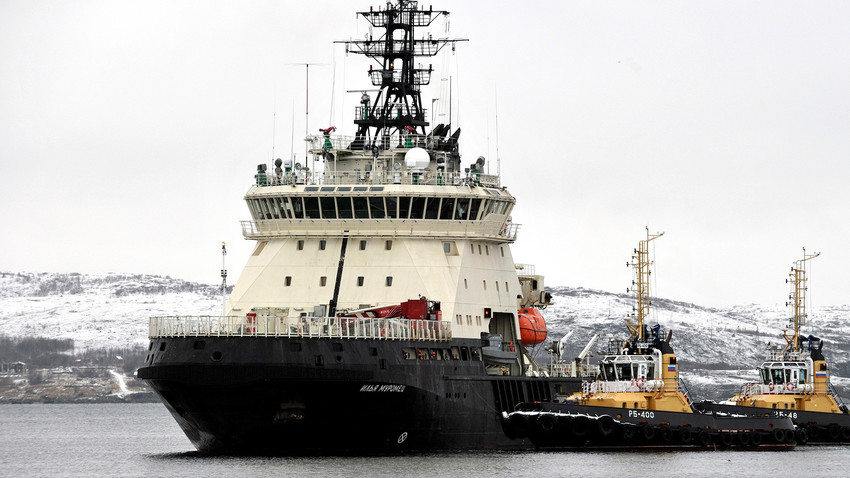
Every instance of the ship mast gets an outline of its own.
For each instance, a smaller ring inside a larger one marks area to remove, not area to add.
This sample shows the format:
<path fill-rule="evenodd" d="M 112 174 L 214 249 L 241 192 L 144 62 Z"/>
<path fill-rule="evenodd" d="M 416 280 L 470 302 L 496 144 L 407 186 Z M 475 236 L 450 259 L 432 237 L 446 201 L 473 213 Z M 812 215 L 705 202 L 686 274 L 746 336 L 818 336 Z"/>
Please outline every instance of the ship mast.
<path fill-rule="evenodd" d="M 789 295 L 789 301 L 785 305 L 793 307 L 793 316 L 789 319 L 789 323 L 783 335 L 787 343 L 782 352 L 783 356 L 786 352 L 800 352 L 800 346 L 799 335 L 800 327 L 806 325 L 806 320 L 807 316 L 806 309 L 807 285 L 806 268 L 808 261 L 819 256 L 821 253 L 807 254 L 803 247 L 803 258 L 796 261 L 789 274 L 789 278 L 785 282 L 791 284 L 791 292 Z M 793 326 L 793 334 L 789 337 L 787 329 Z"/>
<path fill-rule="evenodd" d="M 651 302 L 650 295 L 650 279 L 652 262 L 649 256 L 649 242 L 661 237 L 664 233 L 650 234 L 647 227 L 647 239 L 639 241 L 639 247 L 635 249 L 631 259 L 627 266 L 633 269 L 634 277 L 630 291 L 635 294 L 635 305 L 632 312 L 626 320 L 626 324 L 630 334 L 626 343 L 631 344 L 635 341 L 642 344 L 647 339 L 643 321 L 648 317 Z"/>
<path fill-rule="evenodd" d="M 365 92 L 357 109 L 355 123 L 358 128 L 352 149 L 389 148 L 389 137 L 395 134 L 425 134 L 425 127 L 429 125 L 421 99 L 421 87 L 430 83 L 432 66 L 415 65 L 416 57 L 433 57 L 447 44 L 468 40 L 464 39 L 436 39 L 429 35 L 417 40 L 414 35 L 417 27 L 428 27 L 441 16 L 447 17 L 450 12 L 420 9 L 416 1 L 400 0 L 396 2 L 387 2 L 386 7 L 376 11 L 372 8 L 367 12 L 357 12 L 376 29 L 385 29 L 385 34 L 375 39 L 371 33 L 365 39 L 336 42 L 346 44 L 346 51 L 362 54 L 372 59 L 379 65 L 375 70 L 370 65 L 369 74 L 373 86 L 380 88 L 373 103 Z M 382 137 L 384 142 L 375 144 Z"/>

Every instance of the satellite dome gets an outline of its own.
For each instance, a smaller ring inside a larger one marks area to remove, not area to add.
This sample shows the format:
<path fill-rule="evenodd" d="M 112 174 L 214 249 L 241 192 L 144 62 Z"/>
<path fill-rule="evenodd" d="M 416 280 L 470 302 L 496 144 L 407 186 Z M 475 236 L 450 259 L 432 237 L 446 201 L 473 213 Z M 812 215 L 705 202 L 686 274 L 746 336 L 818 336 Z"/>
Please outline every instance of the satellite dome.
<path fill-rule="evenodd" d="M 427 168 L 430 162 L 430 157 L 427 151 L 422 148 L 416 147 L 409 150 L 405 155 L 405 162 L 408 169 L 423 169 Z"/>

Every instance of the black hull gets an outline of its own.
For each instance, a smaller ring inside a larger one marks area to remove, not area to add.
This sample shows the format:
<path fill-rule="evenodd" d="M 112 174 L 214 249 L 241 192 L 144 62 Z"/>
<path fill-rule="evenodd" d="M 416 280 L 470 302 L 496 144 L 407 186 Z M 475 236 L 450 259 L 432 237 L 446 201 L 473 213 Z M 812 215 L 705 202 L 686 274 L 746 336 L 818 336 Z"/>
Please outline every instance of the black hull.
<path fill-rule="evenodd" d="M 830 443 L 850 443 L 850 414 L 846 414 L 793 410 L 783 410 L 714 403 L 713 401 L 705 401 L 695 405 L 698 409 L 711 413 L 717 413 L 752 416 L 757 417 L 785 417 L 790 418 L 797 428 L 805 431 L 807 442 L 811 444 Z"/>
<path fill-rule="evenodd" d="M 156 392 L 196 448 L 203 453 L 224 454 L 387 453 L 416 450 L 533 449 L 530 439 L 508 437 L 503 426 L 502 411 L 512 411 L 519 401 L 550 401 L 555 392 L 562 393 L 579 389 L 578 379 L 495 376 L 486 374 L 484 363 L 472 352 L 481 345 L 479 340 L 455 340 L 450 343 L 257 337 L 190 337 L 153 340 L 148 365 L 137 372 Z M 402 352 L 408 349 L 423 350 L 431 356 L 448 352 L 447 360 L 416 360 Z M 452 348 L 466 349 L 469 353 L 451 360 L 450 353 Z"/>
<path fill-rule="evenodd" d="M 737 448 L 748 449 L 776 449 L 783 450 L 793 448 L 799 439 L 790 420 L 783 417 L 725 417 L 708 414 L 627 409 L 581 405 L 570 403 L 533 403 L 518 405 L 518 411 L 505 414 L 506 426 L 510 434 L 517 437 L 528 437 L 539 449 L 623 449 L 646 448 L 675 449 Z"/>

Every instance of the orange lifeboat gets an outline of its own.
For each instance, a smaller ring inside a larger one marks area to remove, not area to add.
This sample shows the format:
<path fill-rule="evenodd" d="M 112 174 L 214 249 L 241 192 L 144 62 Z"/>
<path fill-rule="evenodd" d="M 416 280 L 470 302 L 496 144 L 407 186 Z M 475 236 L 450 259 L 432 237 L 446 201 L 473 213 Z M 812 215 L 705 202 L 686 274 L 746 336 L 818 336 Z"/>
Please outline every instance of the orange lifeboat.
<path fill-rule="evenodd" d="M 519 323 L 521 335 L 522 344 L 526 346 L 539 344 L 545 341 L 548 334 L 544 318 L 538 309 L 534 308 L 524 308 L 518 310 Z"/>

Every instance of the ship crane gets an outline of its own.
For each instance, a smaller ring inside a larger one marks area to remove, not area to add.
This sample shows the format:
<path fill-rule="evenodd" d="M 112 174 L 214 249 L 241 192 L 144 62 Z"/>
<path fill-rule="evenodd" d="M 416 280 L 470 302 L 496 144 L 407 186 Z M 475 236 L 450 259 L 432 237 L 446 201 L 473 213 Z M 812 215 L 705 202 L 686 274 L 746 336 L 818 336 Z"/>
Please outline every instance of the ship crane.
<path fill-rule="evenodd" d="M 577 377 L 582 369 L 582 364 L 589 354 L 595 344 L 598 340 L 601 334 L 596 333 L 588 342 L 584 348 L 574 360 L 570 365 L 570 371 L 569 376 L 573 377 Z"/>

